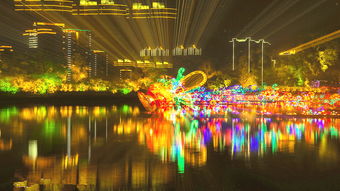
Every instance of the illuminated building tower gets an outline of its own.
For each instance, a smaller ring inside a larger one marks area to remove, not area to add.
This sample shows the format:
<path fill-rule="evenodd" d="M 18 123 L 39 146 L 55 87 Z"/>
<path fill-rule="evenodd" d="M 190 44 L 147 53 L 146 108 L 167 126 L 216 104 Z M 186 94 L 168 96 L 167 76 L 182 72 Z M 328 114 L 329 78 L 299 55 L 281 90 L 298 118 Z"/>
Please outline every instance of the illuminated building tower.
<path fill-rule="evenodd" d="M 119 67 L 136 67 L 136 62 L 134 62 L 128 59 L 118 59 L 118 60 L 114 62 L 114 66 Z"/>
<path fill-rule="evenodd" d="M 130 10 L 130 15 L 132 15 L 128 18 L 139 19 L 176 19 L 177 17 L 177 10 L 176 8 L 172 8 L 166 7 L 164 3 L 162 2 L 152 2 L 152 4 L 151 5 L 147 4 L 139 3 L 141 2 L 135 2 L 137 3 L 132 3 L 132 7 Z"/>
<path fill-rule="evenodd" d="M 13 52 L 14 50 L 12 46 L 6 45 L 0 45 L 0 54 L 9 53 Z"/>
<path fill-rule="evenodd" d="M 127 5 L 123 4 L 117 3 L 117 1 L 111 0 L 79 0 L 77 4 L 73 4 L 72 14 L 75 15 L 107 15 L 124 16 L 124 18 L 127 14 L 128 9 Z"/>
<path fill-rule="evenodd" d="M 65 61 L 63 50 L 63 29 L 65 26 L 65 24 L 61 23 L 34 22 L 32 28 L 24 31 L 23 35 L 26 39 L 29 54 L 37 59 L 42 62 L 46 61 L 58 64 L 60 63 L 64 63 Z"/>
<path fill-rule="evenodd" d="M 64 44 L 66 45 L 64 49 L 65 51 L 67 67 L 67 81 L 70 82 L 72 78 L 72 70 L 71 70 L 73 63 L 75 59 L 74 57 L 76 54 L 83 58 L 87 63 L 89 67 L 89 77 L 91 77 L 92 71 L 92 49 L 91 51 L 92 45 L 92 37 L 91 32 L 90 30 L 74 29 L 65 29 L 63 30 L 64 34 Z"/>
<path fill-rule="evenodd" d="M 107 78 L 109 71 L 109 61 L 108 54 L 101 50 L 93 50 L 93 57 L 94 59 L 92 69 L 93 67 L 93 71 L 92 76 L 96 77 L 100 76 L 101 77 L 106 76 Z"/>
<path fill-rule="evenodd" d="M 119 70 L 120 76 L 120 80 L 130 79 L 133 73 L 138 71 L 141 68 L 147 68 L 166 69 L 171 69 L 173 68 L 173 64 L 166 61 L 157 61 L 143 60 L 139 60 L 133 61 L 129 59 L 117 59 L 119 60 L 113 62 L 113 66 L 117 69 Z"/>
<path fill-rule="evenodd" d="M 65 24 L 61 23 L 52 23 L 38 22 L 34 22 L 33 24 L 33 28 L 24 31 L 23 36 L 26 36 L 28 40 L 28 47 L 31 49 L 36 49 L 41 48 L 48 49 L 53 48 L 50 46 L 54 46 L 58 45 L 58 49 L 59 48 L 61 47 L 62 39 L 61 39 L 63 35 L 62 31 L 65 26 Z"/>
<path fill-rule="evenodd" d="M 105 59 L 105 76 L 108 77 L 109 73 L 109 56 L 110 55 L 106 54 Z"/>
<path fill-rule="evenodd" d="M 182 44 L 181 46 L 174 48 L 172 52 L 173 56 L 201 56 L 202 54 L 202 50 L 201 48 L 197 48 L 196 45 L 193 45 L 190 47 L 185 48 Z"/>
<path fill-rule="evenodd" d="M 14 50 L 12 46 L 8 45 L 0 45 L 0 63 L 10 60 L 12 58 Z"/>
<path fill-rule="evenodd" d="M 66 54 L 67 70 L 67 81 L 70 82 L 71 80 L 72 74 L 71 70 L 72 64 L 72 43 L 73 45 L 72 40 L 73 42 L 72 37 L 72 33 L 70 32 L 66 32 L 66 43 L 67 41 L 66 50 Z"/>
<path fill-rule="evenodd" d="M 132 69 L 120 69 L 120 80 L 122 80 L 131 79 L 132 75 Z"/>
<path fill-rule="evenodd" d="M 116 0 L 13 0 L 15 7 L 15 11 L 53 12 L 57 12 L 70 14 L 75 15 L 105 15 L 122 16 L 127 18 L 138 19 L 168 19 L 175 20 L 177 17 L 177 8 L 168 7 L 162 2 L 151 2 L 147 4 L 143 4 L 142 2 L 136 2 L 128 3 L 128 1 Z"/>
<path fill-rule="evenodd" d="M 140 52 L 140 56 L 143 57 L 160 57 L 169 56 L 169 49 L 164 49 L 161 47 L 159 47 L 152 49 L 150 47 L 148 48 L 142 49 Z"/>
<path fill-rule="evenodd" d="M 62 12 L 71 13 L 72 11 L 72 5 L 73 1 L 71 0 L 14 0 L 15 11 L 32 11 L 37 12 L 41 11 L 46 12 Z"/>
<path fill-rule="evenodd" d="M 128 59 L 118 59 L 118 60 L 114 62 L 114 66 L 117 67 L 130 68 L 128 69 L 135 68 L 164 68 L 168 69 L 173 68 L 173 64 L 170 63 L 166 61 L 151 61 L 147 60 L 141 61 L 143 60 L 132 61 Z"/>

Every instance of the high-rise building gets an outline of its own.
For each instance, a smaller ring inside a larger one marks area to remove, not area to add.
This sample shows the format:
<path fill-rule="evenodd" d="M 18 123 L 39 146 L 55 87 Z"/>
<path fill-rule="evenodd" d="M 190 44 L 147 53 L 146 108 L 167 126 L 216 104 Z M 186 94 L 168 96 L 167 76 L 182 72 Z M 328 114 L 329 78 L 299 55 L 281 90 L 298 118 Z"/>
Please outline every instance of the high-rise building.
<path fill-rule="evenodd" d="M 182 46 L 179 46 L 173 49 L 172 54 L 174 56 L 201 56 L 202 54 L 202 50 L 201 48 L 197 48 L 196 45 L 193 45 L 190 47 L 185 48 L 182 44 Z"/>
<path fill-rule="evenodd" d="M 150 46 L 149 48 L 145 48 L 140 51 L 140 56 L 143 57 L 159 57 L 170 56 L 169 51 L 169 49 L 165 49 L 161 47 L 157 47 L 152 49 Z"/>
<path fill-rule="evenodd" d="M 5 62 L 11 59 L 13 55 L 14 50 L 12 46 L 8 45 L 0 45 L 0 63 L 3 62 Z"/>
<path fill-rule="evenodd" d="M 93 68 L 92 72 L 92 76 L 95 77 L 99 77 L 103 78 L 104 77 L 108 77 L 110 68 L 109 67 L 109 58 L 108 54 L 101 50 L 93 50 L 93 63 L 92 68 Z"/>
<path fill-rule="evenodd" d="M 133 4 L 132 2 L 132 7 L 130 10 L 130 14 L 129 18 L 138 19 L 176 19 L 177 17 L 177 10 L 176 8 L 166 7 L 166 5 L 162 2 L 153 2 L 150 4 L 144 4 L 140 2 L 134 2 Z"/>
<path fill-rule="evenodd" d="M 126 18 L 135 19 L 168 19 L 173 20 L 177 18 L 177 8 L 173 7 L 169 7 L 163 2 L 152 2 L 148 1 L 147 3 L 143 2 L 108 0 L 14 0 L 15 9 L 16 11 L 53 12 L 57 12 L 70 14 L 75 15 L 105 15 L 122 16 Z"/>
<path fill-rule="evenodd" d="M 6 53 L 10 53 L 14 51 L 13 47 L 9 45 L 0 45 L 0 53 L 2 54 Z"/>
<path fill-rule="evenodd" d="M 79 0 L 79 3 L 75 4 L 73 4 L 72 15 L 106 15 L 123 16 L 127 16 L 128 11 L 128 7 L 126 4 L 118 3 L 116 2 L 118 1 L 108 0 Z"/>
<path fill-rule="evenodd" d="M 41 11 L 48 12 L 62 12 L 71 13 L 72 11 L 72 5 L 73 1 L 71 0 L 14 0 L 15 11 L 32 11 L 37 12 Z"/>
<path fill-rule="evenodd" d="M 127 68 L 125 67 L 134 68 L 158 68 L 169 69 L 173 68 L 173 64 L 170 63 L 166 61 L 151 61 L 147 60 L 141 61 L 143 60 L 132 61 L 128 59 L 119 59 L 113 63 L 115 67 L 120 67 Z"/>
<path fill-rule="evenodd" d="M 131 79 L 132 75 L 132 69 L 129 69 L 126 68 L 118 70 L 120 71 L 120 80 L 122 80 Z"/>
<path fill-rule="evenodd" d="M 65 26 L 65 24 L 61 23 L 34 22 L 32 28 L 24 31 L 23 35 L 26 39 L 27 45 L 29 51 L 28 53 L 41 61 L 41 59 L 47 60 L 54 63 L 63 63 L 65 62 L 63 50 L 63 29 Z"/>
<path fill-rule="evenodd" d="M 26 37 L 28 50 L 30 55 L 35 59 L 43 63 L 47 61 L 64 66 L 66 65 L 67 71 L 67 80 L 70 81 L 72 76 L 71 72 L 71 68 L 75 61 L 75 57 L 80 57 L 85 60 L 86 64 L 89 69 L 89 76 L 91 76 L 92 64 L 92 53 L 91 49 L 92 45 L 92 36 L 91 31 L 87 30 L 75 29 L 69 29 L 65 28 L 65 24 L 61 23 L 34 22 L 32 29 L 25 30 L 22 36 Z"/>
<path fill-rule="evenodd" d="M 75 59 L 75 55 L 77 55 L 83 58 L 87 64 L 89 71 L 88 73 L 89 77 L 92 77 L 93 64 L 92 63 L 92 35 L 90 30 L 74 29 L 63 29 L 64 35 L 64 44 L 66 45 L 64 49 L 65 51 L 67 67 L 67 81 L 70 82 L 72 77 L 72 72 L 71 68 L 74 63 Z"/>

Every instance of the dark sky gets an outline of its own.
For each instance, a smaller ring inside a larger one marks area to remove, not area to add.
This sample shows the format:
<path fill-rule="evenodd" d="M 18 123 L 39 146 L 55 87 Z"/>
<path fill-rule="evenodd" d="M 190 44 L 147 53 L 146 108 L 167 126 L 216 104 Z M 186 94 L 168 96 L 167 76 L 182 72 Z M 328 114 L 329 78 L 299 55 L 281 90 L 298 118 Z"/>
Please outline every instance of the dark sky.
<path fill-rule="evenodd" d="M 272 44 L 271 49 L 275 51 L 279 51 L 284 50 L 313 39 L 340 29 L 340 0 L 221 0 L 220 5 L 202 37 L 203 41 L 202 46 L 204 53 L 204 57 L 209 58 L 209 57 L 223 60 L 230 58 L 231 50 L 230 52 L 231 44 L 227 42 L 233 37 L 242 37 L 251 36 L 255 39 L 264 38 Z M 33 13 L 28 14 L 14 11 L 12 0 L 0 0 L 0 44 L 11 44 L 19 47 L 23 40 L 20 34 L 23 30 L 29 28 L 36 19 L 36 15 Z M 216 0 L 207 0 L 211 2 Z"/>
<path fill-rule="evenodd" d="M 283 9 L 285 5 L 278 5 L 289 1 L 285 0 L 281 1 L 265 0 L 236 0 L 231 3 L 231 8 L 226 12 L 218 27 L 215 31 L 211 33 L 209 41 L 205 50 L 206 50 L 209 56 L 214 57 L 214 56 L 218 57 L 227 51 L 230 52 L 231 45 L 227 46 L 222 46 L 233 37 L 245 37 L 249 35 L 239 36 L 240 31 L 246 27 L 251 22 L 268 6 L 272 3 L 274 3 L 272 14 L 269 8 L 268 13 L 259 18 L 255 23 L 259 23 L 259 31 L 249 36 L 256 39 L 264 38 L 272 44 L 270 48 L 277 52 L 288 49 L 300 44 L 314 39 L 340 29 L 340 0 L 327 0 L 317 6 L 314 5 L 320 2 L 320 0 L 302 0 L 298 1 L 291 7 L 283 13 L 279 15 L 279 10 Z M 261 25 L 266 19 L 275 17 L 278 16 L 266 25 Z M 253 31 L 254 27 L 248 27 L 249 31 Z M 214 49 L 214 47 L 223 47 L 220 49 Z M 278 2 L 276 8 L 274 2 Z"/>

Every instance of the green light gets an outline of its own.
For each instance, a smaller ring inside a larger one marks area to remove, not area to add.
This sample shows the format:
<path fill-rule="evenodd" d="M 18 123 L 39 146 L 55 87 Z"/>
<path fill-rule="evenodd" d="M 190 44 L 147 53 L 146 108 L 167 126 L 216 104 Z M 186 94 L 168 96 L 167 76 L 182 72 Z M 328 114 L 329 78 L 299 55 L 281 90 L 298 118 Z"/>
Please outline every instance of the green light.
<path fill-rule="evenodd" d="M 180 68 L 179 68 L 176 80 L 178 80 L 178 81 L 180 80 L 185 76 L 183 75 L 185 71 L 185 68 L 182 67 Z"/>
<path fill-rule="evenodd" d="M 277 136 L 275 132 L 271 132 L 272 142 L 272 153 L 275 153 L 276 152 L 278 148 L 277 141 Z"/>
<path fill-rule="evenodd" d="M 53 120 L 46 120 L 44 124 L 44 134 L 48 136 L 53 135 L 55 132 L 56 126 L 56 122 Z"/>
<path fill-rule="evenodd" d="M 127 88 L 124 88 L 120 90 L 122 94 L 123 93 L 125 95 L 130 93 L 131 91 L 131 90 Z"/>
<path fill-rule="evenodd" d="M 18 115 L 18 111 L 16 107 L 11 107 L 9 108 L 1 109 L 0 112 L 0 121 L 6 123 L 8 123 L 9 122 L 11 117 L 13 116 L 17 116 Z"/>
<path fill-rule="evenodd" d="M 334 137 L 338 138 L 339 134 L 338 130 L 336 128 L 332 127 L 330 129 L 330 133 L 331 137 Z"/>
<path fill-rule="evenodd" d="M 127 105 L 123 105 L 121 109 L 121 111 L 125 114 L 129 114 L 130 112 L 130 107 Z"/>
<path fill-rule="evenodd" d="M 183 174 L 185 170 L 185 163 L 184 156 L 182 156 L 179 152 L 177 162 L 178 169 L 178 173 Z"/>
<path fill-rule="evenodd" d="M 19 88 L 15 87 L 11 84 L 9 79 L 5 78 L 7 79 L 0 79 L 0 91 L 5 92 L 11 93 L 14 94 L 18 92 Z"/>

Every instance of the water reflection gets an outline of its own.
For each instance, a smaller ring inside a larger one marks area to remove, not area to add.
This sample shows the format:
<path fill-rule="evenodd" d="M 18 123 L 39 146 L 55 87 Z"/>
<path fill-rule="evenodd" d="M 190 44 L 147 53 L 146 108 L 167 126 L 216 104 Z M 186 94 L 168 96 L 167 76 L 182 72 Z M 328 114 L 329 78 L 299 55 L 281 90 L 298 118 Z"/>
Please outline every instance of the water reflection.
<path fill-rule="evenodd" d="M 98 106 L 94 107 L 80 106 L 54 106 L 10 107 L 0 109 L 0 152 L 14 153 L 22 159 L 13 167 L 14 179 L 10 173 L 6 174 L 9 186 L 15 181 L 14 191 L 24 187 L 32 187 L 31 190 L 60 190 L 64 187 L 76 188 L 80 190 L 159 189 L 172 188 L 172 184 L 177 181 L 177 175 L 185 174 L 188 169 L 206 166 L 211 152 L 220 153 L 226 153 L 226 160 L 242 160 L 246 162 L 254 159 L 258 160 L 267 156 L 274 156 L 279 153 L 285 153 L 293 155 L 301 151 L 302 146 L 311 152 L 315 152 L 320 162 L 337 163 L 339 155 L 338 145 L 339 139 L 340 120 L 336 118 L 294 118 L 274 117 L 268 118 L 251 113 L 242 113 L 238 115 L 226 115 L 222 117 L 193 117 L 184 114 L 180 115 L 173 112 L 166 112 L 162 114 L 149 114 L 142 112 L 138 106 L 120 105 L 122 106 Z"/>

